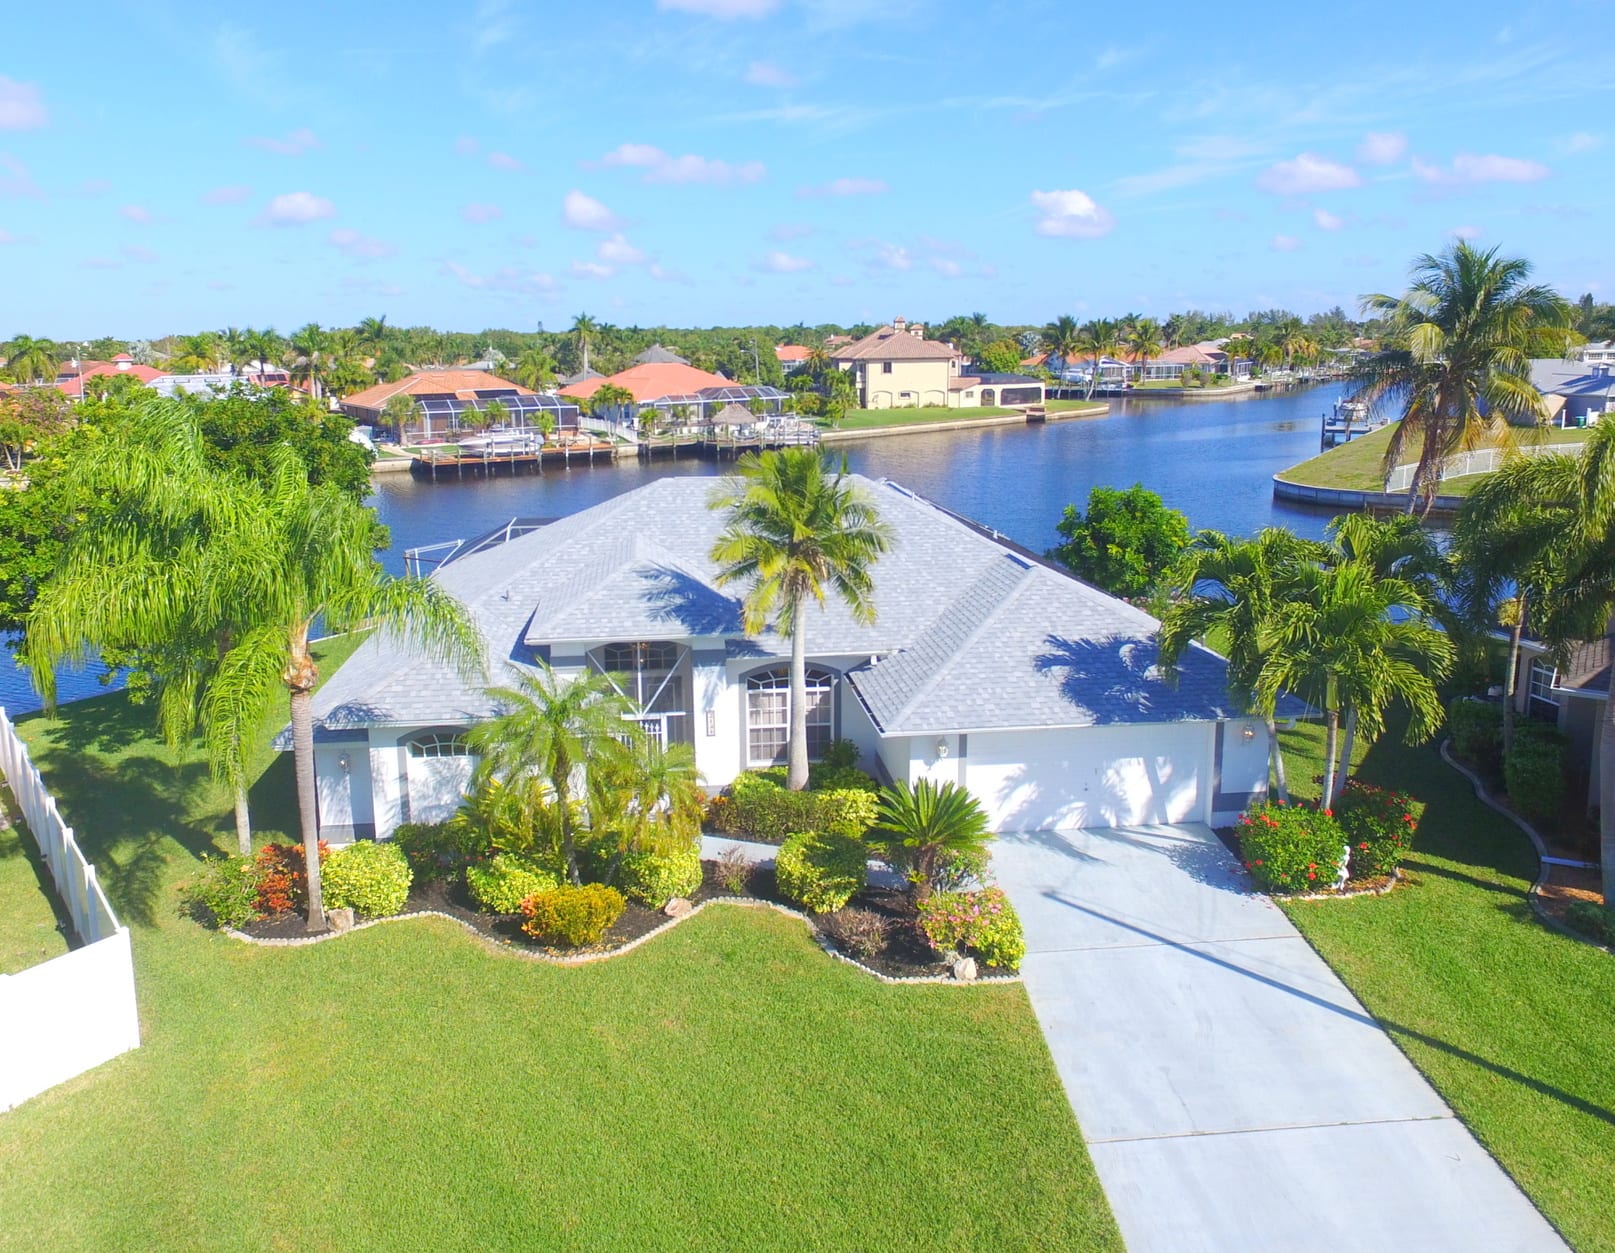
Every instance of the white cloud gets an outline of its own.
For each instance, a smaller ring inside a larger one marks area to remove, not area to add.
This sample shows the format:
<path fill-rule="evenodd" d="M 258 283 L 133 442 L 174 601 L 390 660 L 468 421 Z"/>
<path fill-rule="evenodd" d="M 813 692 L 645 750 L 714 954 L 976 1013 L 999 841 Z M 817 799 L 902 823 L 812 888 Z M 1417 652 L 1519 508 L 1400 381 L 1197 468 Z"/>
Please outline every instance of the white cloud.
<path fill-rule="evenodd" d="M 43 199 L 43 194 L 22 162 L 9 154 L 0 153 L 0 197 L 7 196 L 25 197 Z"/>
<path fill-rule="evenodd" d="M 1561 151 L 1568 155 L 1574 155 L 1593 151 L 1603 146 L 1604 142 L 1604 136 L 1584 131 L 1580 131 L 1573 134 L 1564 139 L 1559 146 Z"/>
<path fill-rule="evenodd" d="M 681 12 L 717 18 L 722 20 L 762 18 L 778 9 L 779 0 L 657 0 L 658 10 Z"/>
<path fill-rule="evenodd" d="M 148 224 L 154 219 L 150 210 L 144 206 L 136 204 L 127 204 L 120 207 L 119 214 L 128 221 L 143 225 Z"/>
<path fill-rule="evenodd" d="M 889 185 L 883 180 L 861 177 L 840 177 L 823 184 L 799 187 L 796 194 L 801 199 L 820 197 L 845 197 L 884 194 L 890 190 Z"/>
<path fill-rule="evenodd" d="M 301 128 L 291 131 L 285 138 L 261 137 L 252 137 L 243 141 L 246 145 L 279 155 L 296 156 L 321 146 L 320 142 L 315 134 L 307 128 Z"/>
<path fill-rule="evenodd" d="M 1302 242 L 1299 237 L 1285 234 L 1279 234 L 1272 237 L 1269 243 L 1270 250 L 1277 252 L 1292 252 L 1301 248 Z"/>
<path fill-rule="evenodd" d="M 1288 196 L 1304 195 L 1318 192 L 1353 188 L 1360 185 L 1362 179 L 1353 168 L 1314 154 L 1304 152 L 1292 159 L 1277 162 L 1259 175 L 1256 181 L 1258 187 L 1273 194 Z"/>
<path fill-rule="evenodd" d="M 251 197 L 252 191 L 251 187 L 237 184 L 220 186 L 209 190 L 201 197 L 204 203 L 217 205 L 242 203 Z"/>
<path fill-rule="evenodd" d="M 497 151 L 490 153 L 487 159 L 487 164 L 493 168 L 513 172 L 523 172 L 526 168 L 525 164 L 518 159 L 503 152 Z"/>
<path fill-rule="evenodd" d="M 606 167 L 639 168 L 645 170 L 644 181 L 651 183 L 701 183 L 724 184 L 735 182 L 749 183 L 760 180 L 766 172 L 762 162 L 750 161 L 736 164 L 691 154 L 675 157 L 652 145 L 625 143 L 605 155 L 595 164 Z"/>
<path fill-rule="evenodd" d="M 962 267 L 959 262 L 947 257 L 939 256 L 933 256 L 928 263 L 945 278 L 958 278 L 962 272 Z"/>
<path fill-rule="evenodd" d="M 499 206 L 488 203 L 471 203 L 464 206 L 461 211 L 461 215 L 466 221 L 476 224 L 482 224 L 503 217 L 503 211 Z"/>
<path fill-rule="evenodd" d="M 658 263 L 653 262 L 647 268 L 647 272 L 652 279 L 664 282 L 688 282 L 688 276 L 673 268 L 665 267 Z"/>
<path fill-rule="evenodd" d="M 155 263 L 158 259 L 157 254 L 149 248 L 139 245 L 124 245 L 121 250 L 122 254 L 127 258 L 133 261 L 145 264 Z"/>
<path fill-rule="evenodd" d="M 1466 241 L 1470 241 L 1480 238 L 1484 233 L 1483 229 L 1477 226 L 1465 224 L 1455 227 L 1448 233 L 1453 238 Z"/>
<path fill-rule="evenodd" d="M 333 202 L 305 191 L 300 191 L 274 196 L 257 220 L 258 224 L 279 226 L 302 224 L 334 216 L 336 211 Z"/>
<path fill-rule="evenodd" d="M 1082 190 L 1068 190 L 1032 191 L 1030 201 L 1039 214 L 1035 229 L 1038 234 L 1051 237 L 1092 239 L 1106 235 L 1115 225 L 1114 216 L 1099 205 Z"/>
<path fill-rule="evenodd" d="M 870 264 L 871 268 L 879 268 L 898 271 L 907 271 L 912 269 L 913 261 L 908 249 L 902 246 L 890 243 L 880 243 Z"/>
<path fill-rule="evenodd" d="M 328 237 L 330 243 L 351 258 L 357 260 L 372 260 L 396 255 L 397 248 L 390 243 L 364 235 L 350 228 L 339 228 L 331 231 Z"/>
<path fill-rule="evenodd" d="M 641 264 L 646 260 L 646 254 L 627 240 L 623 234 L 617 233 L 601 241 L 596 248 L 596 256 L 602 261 L 612 265 L 631 266 Z"/>
<path fill-rule="evenodd" d="M 37 129 L 45 126 L 48 121 L 47 111 L 41 99 L 38 87 L 32 84 L 21 83 L 0 74 L 0 131 L 10 130 L 15 131 Z"/>
<path fill-rule="evenodd" d="M 1547 166 L 1531 160 L 1493 155 L 1457 154 L 1449 167 L 1443 167 L 1414 158 L 1413 172 L 1425 182 L 1437 185 L 1471 185 L 1489 182 L 1526 183 L 1538 181 L 1548 176 L 1550 171 Z"/>
<path fill-rule="evenodd" d="M 747 83 L 756 86 L 771 88 L 787 89 L 799 85 L 799 78 L 775 62 L 763 60 L 750 62 L 744 77 Z"/>
<path fill-rule="evenodd" d="M 1358 158 L 1367 164 L 1385 165 L 1397 162 L 1406 154 L 1408 144 L 1405 134 L 1398 132 L 1371 132 L 1365 135 L 1357 151 Z"/>
<path fill-rule="evenodd" d="M 557 286 L 554 277 L 544 272 L 528 271 L 511 266 L 505 266 L 491 274 L 477 274 L 458 262 L 445 260 L 441 271 L 455 278 L 465 286 L 478 290 L 496 291 L 520 295 L 541 295 L 553 292 Z"/>
<path fill-rule="evenodd" d="M 621 228 L 622 221 L 603 204 L 577 189 L 568 191 L 563 200 L 563 218 L 567 225 L 575 229 L 605 232 L 613 232 Z"/>
<path fill-rule="evenodd" d="M 1318 228 L 1327 231 L 1339 231 L 1345 224 L 1345 220 L 1321 208 L 1315 208 L 1313 212 L 1313 218 Z"/>
<path fill-rule="evenodd" d="M 773 273 L 794 273 L 812 269 L 814 264 L 810 259 L 794 256 L 782 250 L 771 250 L 764 257 L 757 268 Z"/>
<path fill-rule="evenodd" d="M 574 260 L 571 264 L 570 271 L 574 277 L 593 279 L 604 279 L 612 277 L 615 272 L 611 266 L 591 261 Z"/>

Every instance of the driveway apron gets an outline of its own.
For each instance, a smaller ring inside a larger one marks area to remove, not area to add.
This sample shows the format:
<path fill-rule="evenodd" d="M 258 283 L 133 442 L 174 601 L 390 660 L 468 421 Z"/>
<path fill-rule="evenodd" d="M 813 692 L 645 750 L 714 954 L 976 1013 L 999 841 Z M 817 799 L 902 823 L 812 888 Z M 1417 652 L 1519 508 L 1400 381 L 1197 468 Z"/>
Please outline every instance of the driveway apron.
<path fill-rule="evenodd" d="M 1029 995 L 1128 1247 L 1135 1253 L 1183 1253 L 1188 1250 L 1289 1253 L 1305 1250 L 1564 1250 L 1558 1235 L 1272 902 L 1251 890 L 1229 853 L 1206 826 L 1188 825 L 1000 835 L 993 865 L 1024 921 L 1029 951 L 1022 968 Z"/>

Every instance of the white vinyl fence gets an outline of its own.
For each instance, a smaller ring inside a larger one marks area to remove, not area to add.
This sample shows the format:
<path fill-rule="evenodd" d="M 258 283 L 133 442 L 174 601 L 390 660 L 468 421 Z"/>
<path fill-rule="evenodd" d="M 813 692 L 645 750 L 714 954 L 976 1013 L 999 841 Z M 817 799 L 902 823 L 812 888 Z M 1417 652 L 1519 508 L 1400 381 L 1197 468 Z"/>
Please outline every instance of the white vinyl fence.
<path fill-rule="evenodd" d="M 1511 453 L 1495 448 L 1489 448 L 1453 454 L 1442 463 L 1440 477 L 1442 481 L 1471 475 L 1489 473 L 1498 468 L 1509 455 L 1559 455 L 1578 457 L 1585 445 L 1579 444 L 1523 444 Z M 1395 467 L 1387 478 L 1384 490 L 1388 493 L 1405 492 L 1411 486 L 1417 462 Z"/>
<path fill-rule="evenodd" d="M 0 708 L 0 768 L 49 869 L 58 894 L 67 909 L 81 947 L 14 975 L 0 975 L 0 1110 L 5 1110 L 140 1044 L 129 931 L 117 920 L 91 865 L 83 855 L 4 710 Z"/>

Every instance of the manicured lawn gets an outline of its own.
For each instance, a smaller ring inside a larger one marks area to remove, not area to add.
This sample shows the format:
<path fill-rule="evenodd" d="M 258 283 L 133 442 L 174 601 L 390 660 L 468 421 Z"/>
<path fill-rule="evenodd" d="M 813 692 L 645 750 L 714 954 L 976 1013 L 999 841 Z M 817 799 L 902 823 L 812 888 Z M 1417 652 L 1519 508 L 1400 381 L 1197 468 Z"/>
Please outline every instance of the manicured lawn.
<path fill-rule="evenodd" d="M 957 408 L 926 407 L 920 408 L 857 409 L 848 411 L 835 430 L 850 431 L 909 425 L 941 424 L 1020 414 L 1021 410 L 1001 407 L 971 407 Z M 1045 409 L 1050 413 L 1075 409 L 1092 408 L 1099 417 L 1105 410 L 1105 401 L 1085 401 L 1078 399 L 1052 399 L 1045 402 Z"/>
<path fill-rule="evenodd" d="M 49 872 L 41 858 L 31 836 L 20 825 L 0 830 L 0 975 L 13 974 L 68 951 L 67 935 L 59 926 Z"/>
<path fill-rule="evenodd" d="M 29 721 L 22 729 L 133 930 L 144 1047 L 0 1117 L 0 1248 L 358 1248 L 1120 1249 L 1120 1241 L 1022 988 L 887 987 L 823 955 L 799 921 L 770 912 L 717 907 L 619 960 L 565 970 L 491 951 L 447 920 L 404 921 L 305 949 L 251 948 L 177 917 L 175 888 L 204 852 L 231 844 L 227 808 L 194 754 L 170 755 L 148 738 L 146 715 L 115 695 L 70 708 L 62 722 Z M 291 827 L 289 761 L 272 763 L 252 795 L 263 827 Z"/>
<path fill-rule="evenodd" d="M 1383 458 L 1396 424 L 1392 423 L 1281 472 L 1280 477 L 1287 481 L 1310 486 L 1374 492 L 1383 491 Z M 1587 430 L 1550 428 L 1541 433 L 1545 442 L 1551 444 L 1585 442 Z M 1465 496 L 1485 475 L 1469 475 L 1443 481 L 1440 494 Z M 1417 449 L 1404 450 L 1404 456 L 1409 460 L 1415 459 Z M 1535 437 L 1522 433 L 1522 439 L 1528 440 Z"/>
<path fill-rule="evenodd" d="M 1525 897 L 1537 869 L 1531 846 L 1518 830 L 1474 799 L 1467 783 L 1428 747 L 1411 749 L 1389 738 L 1368 753 L 1361 774 L 1370 782 L 1404 789 L 1427 801 L 1425 818 L 1406 870 L 1411 884 L 1384 897 L 1286 906 L 1296 924 L 1503 1165 L 1578 1250 L 1615 1250 L 1615 1201 L 1608 1183 L 1615 1173 L 1615 958 L 1539 925 Z M 1322 728 L 1305 726 L 1283 735 L 1294 791 L 1317 796 L 1318 784 L 1305 782 L 1321 771 Z"/>

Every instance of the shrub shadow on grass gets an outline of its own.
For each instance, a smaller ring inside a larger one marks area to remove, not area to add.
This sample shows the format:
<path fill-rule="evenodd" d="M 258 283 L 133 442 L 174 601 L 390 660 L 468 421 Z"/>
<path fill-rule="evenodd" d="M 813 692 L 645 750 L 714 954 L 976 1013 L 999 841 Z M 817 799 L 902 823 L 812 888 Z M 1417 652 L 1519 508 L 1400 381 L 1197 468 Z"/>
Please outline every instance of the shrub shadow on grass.
<path fill-rule="evenodd" d="M 105 695 L 88 698 L 58 707 L 56 714 L 35 713 L 23 721 L 42 720 L 50 727 L 53 740 L 60 748 L 79 754 L 89 752 L 112 754 L 126 750 L 144 741 L 151 741 L 156 735 L 156 715 L 153 706 L 132 704 L 126 693 L 110 692 Z"/>

